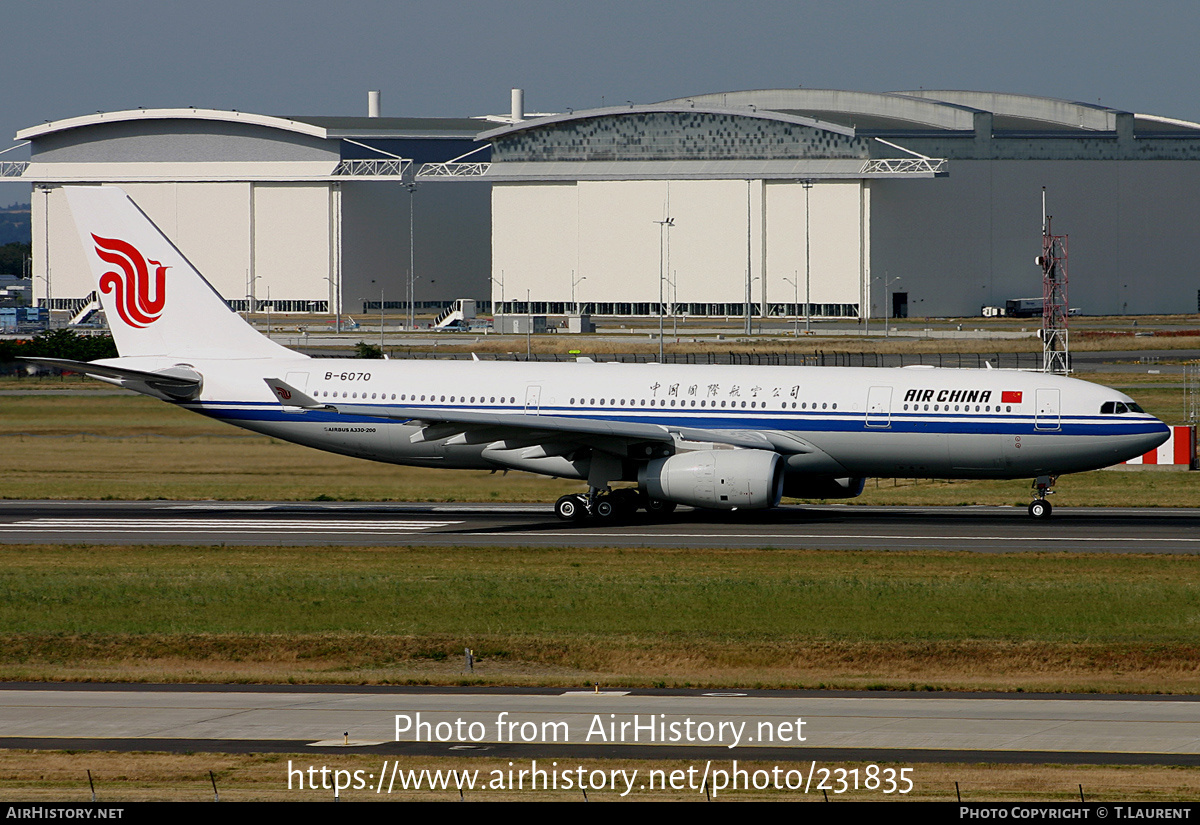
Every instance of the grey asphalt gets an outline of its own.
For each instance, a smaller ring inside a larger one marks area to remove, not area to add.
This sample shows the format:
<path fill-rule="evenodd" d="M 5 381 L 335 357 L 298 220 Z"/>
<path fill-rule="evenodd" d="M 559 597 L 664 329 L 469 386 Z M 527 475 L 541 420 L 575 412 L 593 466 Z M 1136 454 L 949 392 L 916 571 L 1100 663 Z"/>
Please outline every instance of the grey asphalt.
<path fill-rule="evenodd" d="M 1034 521 L 1023 507 L 870 507 L 858 505 L 789 506 L 768 511 L 721 513 L 681 509 L 667 519 L 640 517 L 613 523 L 590 520 L 567 523 L 556 519 L 549 504 L 442 504 L 406 503 L 0 501 L 0 544 L 27 543 L 313 545 L 543 546 L 722 547 L 945 549 L 985 552 L 1044 551 L 1143 553 L 1200 553 L 1200 508 L 1057 508 L 1049 520 Z"/>
<path fill-rule="evenodd" d="M 864 759 L 912 761 L 978 760 L 1085 763 L 1200 764 L 1200 702 L 1197 698 L 1108 696 L 1077 697 L 915 694 L 823 693 L 812 691 L 603 691 L 542 689 L 172 686 L 0 685 L 0 746 L 40 748 L 79 746 L 110 750 L 311 751 L 347 750 L 380 753 L 605 757 L 759 759 Z"/>

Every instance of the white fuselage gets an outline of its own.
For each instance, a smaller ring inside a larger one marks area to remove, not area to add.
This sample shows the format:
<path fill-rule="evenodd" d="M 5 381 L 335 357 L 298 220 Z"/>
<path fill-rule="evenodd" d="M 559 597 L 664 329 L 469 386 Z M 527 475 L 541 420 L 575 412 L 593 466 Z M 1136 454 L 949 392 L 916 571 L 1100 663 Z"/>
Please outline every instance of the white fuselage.
<path fill-rule="evenodd" d="M 467 438 L 423 421 L 282 408 L 263 379 L 277 377 L 322 403 L 558 417 L 768 434 L 784 457 L 787 475 L 883 477 L 1008 478 L 1068 473 L 1105 467 L 1139 455 L 1163 442 L 1168 428 L 1154 417 L 1140 412 L 1103 413 L 1105 402 L 1132 402 L 1127 395 L 1072 378 L 1034 372 L 919 368 L 746 367 L 640 364 L 318 359 L 314 358 L 188 361 L 205 379 L 200 397 L 181 406 L 248 429 L 325 450 L 386 462 L 452 468 L 496 469 L 501 464 L 483 453 L 496 442 L 478 431 Z M 107 362 L 146 370 L 163 369 L 181 362 L 155 358 L 122 358 Z M 711 448 L 677 440 L 675 451 Z"/>

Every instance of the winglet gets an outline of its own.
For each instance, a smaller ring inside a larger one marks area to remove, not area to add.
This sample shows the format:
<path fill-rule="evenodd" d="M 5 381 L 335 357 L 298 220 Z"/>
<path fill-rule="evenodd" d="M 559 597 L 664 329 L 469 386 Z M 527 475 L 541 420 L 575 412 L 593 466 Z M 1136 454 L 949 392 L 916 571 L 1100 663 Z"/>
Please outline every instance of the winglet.
<path fill-rule="evenodd" d="M 264 378 L 265 382 L 275 396 L 285 408 L 291 407 L 301 409 L 321 409 L 327 406 L 278 378 Z"/>

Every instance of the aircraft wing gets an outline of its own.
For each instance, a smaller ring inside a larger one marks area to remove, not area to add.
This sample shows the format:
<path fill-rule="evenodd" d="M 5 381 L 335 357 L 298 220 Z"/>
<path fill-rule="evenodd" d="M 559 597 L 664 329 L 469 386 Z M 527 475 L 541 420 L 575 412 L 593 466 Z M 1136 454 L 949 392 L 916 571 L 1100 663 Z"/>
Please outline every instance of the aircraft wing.
<path fill-rule="evenodd" d="M 772 450 L 793 453 L 808 452 L 811 448 L 806 443 L 785 435 L 750 431 L 719 430 L 579 417 L 462 411 L 451 409 L 414 408 L 401 405 L 376 405 L 320 402 L 277 378 L 264 379 L 283 406 L 298 410 L 320 410 L 344 415 L 393 419 L 402 421 L 425 422 L 435 426 L 430 435 L 419 440 L 431 440 L 474 430 L 495 431 L 497 440 L 505 437 L 505 432 L 526 438 L 540 432 L 559 437 L 575 437 L 594 444 L 596 438 L 673 443 L 676 439 L 723 444 L 742 448 Z"/>

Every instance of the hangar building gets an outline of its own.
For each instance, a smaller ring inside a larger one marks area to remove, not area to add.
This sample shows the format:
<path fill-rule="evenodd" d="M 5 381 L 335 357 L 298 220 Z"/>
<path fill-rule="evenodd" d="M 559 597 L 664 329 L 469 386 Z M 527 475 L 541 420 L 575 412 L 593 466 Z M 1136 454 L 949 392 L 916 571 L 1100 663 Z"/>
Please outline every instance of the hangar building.
<path fill-rule="evenodd" d="M 198 109 L 142 109 L 72 118 L 22 130 L 17 137 L 31 142 L 31 159 L 19 176 L 32 183 L 35 298 L 44 306 L 48 295 L 54 309 L 75 311 L 87 303 L 94 286 L 61 187 L 65 184 L 112 183 L 120 185 L 237 310 L 261 309 L 267 300 L 277 312 L 356 313 L 384 306 L 395 311 L 408 307 L 411 270 L 417 310 L 440 305 L 439 295 L 465 295 L 487 282 L 489 267 L 489 185 L 475 180 L 455 186 L 424 186 L 415 174 L 422 164 L 443 162 L 470 153 L 470 160 L 485 160 L 490 147 L 474 140 L 483 123 L 469 119 L 356 117 L 281 117 Z"/>
<path fill-rule="evenodd" d="M 418 312 L 460 297 L 490 298 L 497 311 L 548 313 L 578 310 L 606 315 L 801 316 L 865 319 L 886 316 L 968 316 L 1009 299 L 1040 294 L 1041 188 L 1046 187 L 1054 231 L 1070 237 L 1070 304 L 1089 314 L 1196 312 L 1200 253 L 1200 123 L 1048 98 L 965 91 L 861 92 L 803 88 L 708 94 L 656 103 L 526 116 L 518 94 L 510 115 L 489 118 L 279 117 L 188 108 L 102 113 L 30 127 L 17 136 L 31 142 L 31 159 L 19 176 L 33 183 L 35 293 L 61 310 L 85 304 L 91 287 L 60 185 L 108 181 L 122 185 L 236 308 L 271 302 L 277 311 L 352 312 L 407 306 L 410 271 Z"/>
<path fill-rule="evenodd" d="M 976 315 L 982 306 L 1040 294 L 1041 189 L 1046 186 L 1055 233 L 1070 235 L 1070 304 L 1089 314 L 1194 312 L 1198 307 L 1200 239 L 1192 229 L 1200 218 L 1200 124 L 1079 103 L 1018 95 L 954 91 L 920 91 L 882 94 L 831 90 L 785 89 L 701 95 L 657 104 L 583 111 L 514 123 L 483 133 L 494 149 L 485 179 L 493 180 L 493 271 L 503 279 L 508 306 L 520 312 L 527 289 L 539 313 L 573 300 L 600 314 L 656 315 L 661 271 L 667 311 L 695 315 L 741 315 L 748 301 L 754 314 L 793 315 L 844 317 Z"/>

